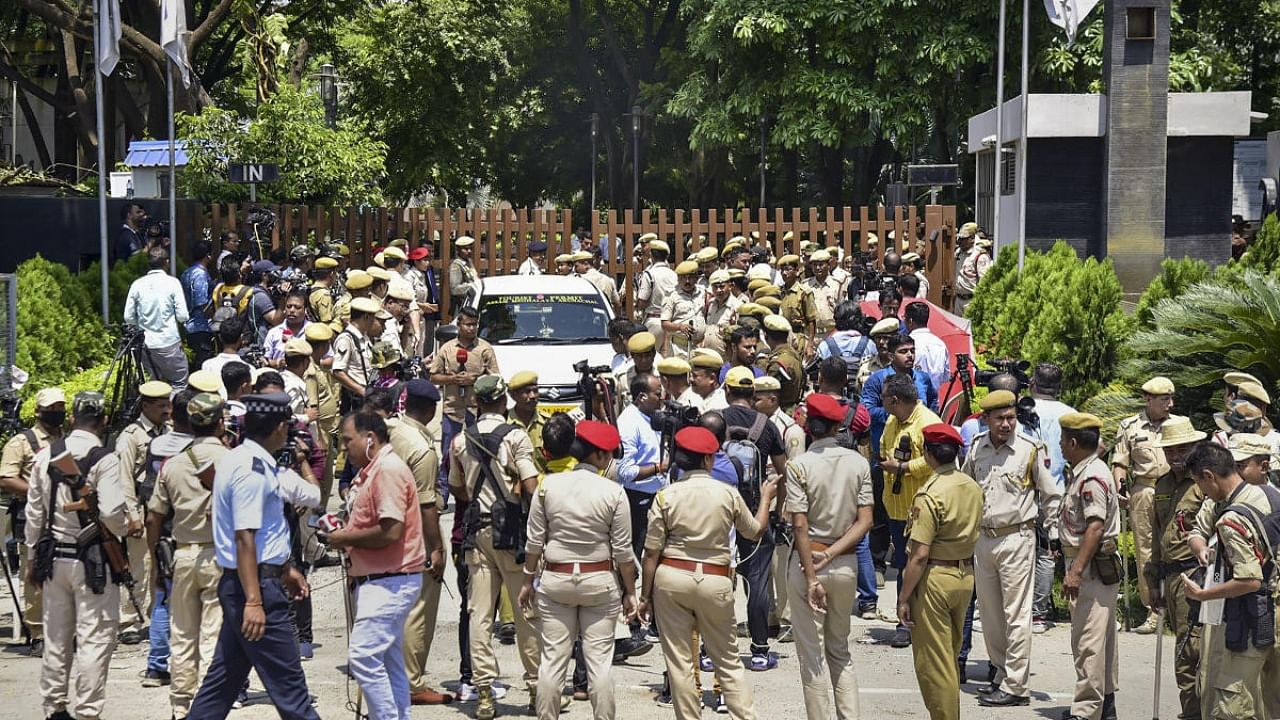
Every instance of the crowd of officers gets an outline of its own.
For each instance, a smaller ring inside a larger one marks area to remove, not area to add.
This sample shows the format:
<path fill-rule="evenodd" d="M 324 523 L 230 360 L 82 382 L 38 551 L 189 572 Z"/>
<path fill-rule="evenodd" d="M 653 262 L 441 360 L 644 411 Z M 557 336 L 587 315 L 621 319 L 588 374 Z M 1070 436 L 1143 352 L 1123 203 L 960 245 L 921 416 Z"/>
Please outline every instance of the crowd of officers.
<path fill-rule="evenodd" d="M 374 718 L 406 718 L 411 705 L 474 701 L 476 718 L 493 718 L 502 695 L 493 641 L 517 644 L 531 713 L 553 719 L 573 697 L 591 701 L 597 717 L 615 716 L 610 665 L 660 644 L 667 672 L 659 700 L 683 720 L 701 714 L 701 672 L 716 676 L 710 706 L 737 718 L 755 717 L 746 673 L 778 666 L 769 642 L 794 642 L 808 718 L 857 717 L 859 692 L 848 640 L 852 616 L 872 612 L 885 555 L 898 572 L 894 646 L 911 646 L 925 707 L 933 718 L 957 718 L 975 607 L 980 610 L 990 669 L 977 701 L 994 708 L 1029 704 L 1030 647 L 1045 556 L 1063 561 L 1077 683 L 1067 720 L 1115 718 L 1121 515 L 1128 509 L 1147 604 L 1177 632 L 1175 670 L 1185 718 L 1261 717 L 1280 704 L 1263 674 L 1273 663 L 1275 584 L 1267 518 L 1280 508 L 1280 496 L 1266 483 L 1279 436 L 1266 421 L 1270 400 L 1260 381 L 1239 372 L 1225 376 L 1226 402 L 1213 439 L 1170 412 L 1175 388 L 1163 377 L 1144 384 L 1145 411 L 1122 422 L 1108 462 L 1100 418 L 1055 403 L 1062 371 L 1042 365 L 1030 389 L 1042 412 L 1035 428 L 1019 423 L 1017 378 L 997 374 L 975 415 L 959 430 L 938 420 L 939 376 L 928 364 L 928 303 L 899 304 L 918 279 L 909 269 L 879 291 L 880 317 L 868 328 L 825 249 L 809 254 L 804 280 L 798 255 L 758 264 L 746 241 L 671 269 L 663 241 L 649 239 L 637 289 L 640 312 L 610 326 L 617 407 L 544 417 L 538 410 L 538 374 L 500 369 L 471 308 L 457 312 L 458 337 L 438 348 L 421 377 L 401 383 L 386 358 L 418 352 L 431 312 L 402 247 L 384 248 L 376 269 L 343 271 L 340 248 L 311 265 L 316 286 L 298 313 L 283 313 L 268 364 L 255 369 L 238 359 L 244 324 L 235 316 L 220 323 L 221 350 L 179 389 L 158 380 L 143 384 L 138 419 L 109 439 L 103 397 L 81 392 L 70 402 L 57 387 L 37 393 L 37 422 L 4 445 L 0 485 L 24 499 L 25 630 L 44 663 L 40 691 L 48 718 L 97 718 L 103 711 L 108 663 L 116 643 L 150 642 L 143 685 L 169 685 L 173 717 L 222 717 L 242 700 L 252 667 L 284 717 L 316 717 L 301 663 L 313 655 L 308 574 L 323 539 L 342 552 L 352 633 L 349 666 Z M 460 589 L 458 697 L 429 688 L 427 670 L 443 578 L 451 563 Z M 467 237 L 449 274 L 474 283 Z M 747 594 L 747 622 L 735 624 L 734 593 Z M 446 536 L 440 520 L 452 497 L 454 523 Z M 734 636 L 750 638 L 745 669 Z M 804 358 L 818 359 L 812 389 Z"/>

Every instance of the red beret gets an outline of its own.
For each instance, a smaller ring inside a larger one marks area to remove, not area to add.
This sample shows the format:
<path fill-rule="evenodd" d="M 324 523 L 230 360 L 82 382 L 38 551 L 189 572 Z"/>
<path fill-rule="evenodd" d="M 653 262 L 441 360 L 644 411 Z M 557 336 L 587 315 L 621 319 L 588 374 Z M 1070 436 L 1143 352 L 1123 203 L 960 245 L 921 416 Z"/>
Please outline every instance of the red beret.
<path fill-rule="evenodd" d="M 944 423 L 935 423 L 923 428 L 923 437 L 925 442 L 930 443 L 962 445 L 963 441 L 958 431 L 951 425 Z"/>
<path fill-rule="evenodd" d="M 704 454 L 713 454 L 719 450 L 719 444 L 713 433 L 705 428 L 695 426 L 691 426 L 678 431 L 675 436 L 675 441 L 678 448 L 694 453 Z"/>
<path fill-rule="evenodd" d="M 424 245 L 411 250 L 408 255 L 408 259 L 413 261 L 425 259 L 429 256 L 429 251 Z"/>
<path fill-rule="evenodd" d="M 821 393 L 812 393 L 806 399 L 806 412 L 808 416 L 834 422 L 844 421 L 846 411 L 845 407 L 835 398 L 829 395 Z"/>
<path fill-rule="evenodd" d="M 593 447 L 606 452 L 613 452 L 620 444 L 620 436 L 616 427 L 599 421 L 586 420 L 578 423 L 576 427 L 576 436 Z"/>

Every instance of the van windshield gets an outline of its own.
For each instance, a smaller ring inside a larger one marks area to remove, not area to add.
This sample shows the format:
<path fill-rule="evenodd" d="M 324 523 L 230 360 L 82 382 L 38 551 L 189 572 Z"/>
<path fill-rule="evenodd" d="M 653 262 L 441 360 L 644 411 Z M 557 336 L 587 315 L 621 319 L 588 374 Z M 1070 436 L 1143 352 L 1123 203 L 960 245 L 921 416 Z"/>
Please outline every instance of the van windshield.
<path fill-rule="evenodd" d="M 567 344 L 589 342 L 607 342 L 608 311 L 598 296 L 578 293 L 555 294 L 487 295 L 481 299 L 479 324 L 481 337 L 494 344 Z"/>

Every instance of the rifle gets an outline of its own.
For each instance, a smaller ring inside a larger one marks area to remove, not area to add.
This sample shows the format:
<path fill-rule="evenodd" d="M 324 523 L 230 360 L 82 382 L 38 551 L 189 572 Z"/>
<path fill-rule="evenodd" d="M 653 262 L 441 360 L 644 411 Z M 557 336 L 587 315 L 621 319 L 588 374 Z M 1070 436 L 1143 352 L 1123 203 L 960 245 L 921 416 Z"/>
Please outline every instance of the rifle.
<path fill-rule="evenodd" d="M 57 470 L 69 487 L 74 500 L 63 505 L 63 512 L 77 512 L 82 527 L 76 538 L 77 547 L 84 548 L 96 543 L 101 550 L 102 556 L 112 576 L 112 580 L 126 589 L 128 597 L 141 623 L 145 625 L 147 621 L 134 591 L 135 581 L 131 574 L 127 555 L 121 542 L 102 523 L 97 490 L 86 482 L 85 472 L 68 449 L 50 460 L 50 468 Z M 90 467 L 93 463 L 92 455 L 86 458 Z"/>

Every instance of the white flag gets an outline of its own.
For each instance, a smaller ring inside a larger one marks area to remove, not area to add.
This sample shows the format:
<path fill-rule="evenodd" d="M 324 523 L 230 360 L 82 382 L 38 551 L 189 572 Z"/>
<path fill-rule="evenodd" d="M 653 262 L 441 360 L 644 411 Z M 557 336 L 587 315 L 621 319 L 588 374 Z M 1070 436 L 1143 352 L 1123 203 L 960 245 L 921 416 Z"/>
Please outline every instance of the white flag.
<path fill-rule="evenodd" d="M 1065 31 L 1070 46 L 1074 44 L 1079 27 L 1083 20 L 1098 3 L 1098 0 L 1044 0 L 1046 9 L 1051 22 Z"/>
<path fill-rule="evenodd" d="M 97 53 L 97 68 L 105 76 L 111 75 L 119 61 L 119 41 L 121 37 L 121 30 L 119 0 L 99 0 L 97 11 L 97 20 L 99 24 L 99 29 Z"/>
<path fill-rule="evenodd" d="M 161 43 L 166 53 L 170 57 L 181 73 L 184 87 L 190 87 L 189 74 L 190 70 L 187 56 L 186 37 L 189 33 L 186 16 L 184 0 L 161 0 L 162 15 L 161 20 Z"/>

